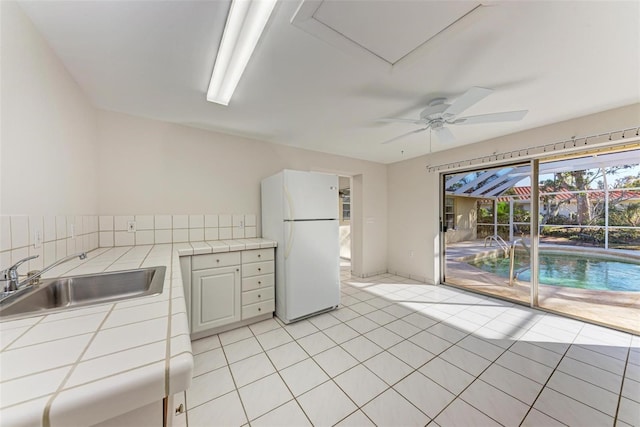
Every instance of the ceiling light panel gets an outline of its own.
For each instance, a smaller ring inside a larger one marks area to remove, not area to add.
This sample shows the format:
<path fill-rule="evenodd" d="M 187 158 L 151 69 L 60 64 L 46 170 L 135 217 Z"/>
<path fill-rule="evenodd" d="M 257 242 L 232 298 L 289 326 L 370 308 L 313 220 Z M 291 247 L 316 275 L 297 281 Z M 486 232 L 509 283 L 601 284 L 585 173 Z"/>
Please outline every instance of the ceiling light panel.
<path fill-rule="evenodd" d="M 219 48 L 207 94 L 208 101 L 224 105 L 228 105 L 237 85 L 260 38 L 276 3 L 276 0 L 233 0 L 230 8 L 221 43 Z"/>

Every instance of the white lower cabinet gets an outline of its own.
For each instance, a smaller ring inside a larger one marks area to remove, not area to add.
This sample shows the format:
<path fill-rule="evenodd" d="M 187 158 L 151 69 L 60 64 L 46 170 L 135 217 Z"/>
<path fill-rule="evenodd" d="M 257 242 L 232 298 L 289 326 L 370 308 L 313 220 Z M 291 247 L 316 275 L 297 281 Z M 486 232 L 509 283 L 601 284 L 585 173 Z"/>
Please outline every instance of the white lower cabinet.
<path fill-rule="evenodd" d="M 168 399 L 168 403 L 167 406 L 168 410 L 167 417 L 167 423 L 166 427 L 187 427 L 187 414 L 185 398 L 185 392 L 181 392 L 173 395 L 171 399 Z"/>
<path fill-rule="evenodd" d="M 185 392 L 180 392 L 164 399 L 107 420 L 91 427 L 187 427 L 186 411 Z M 168 413 L 165 414 L 165 408 Z"/>
<path fill-rule="evenodd" d="M 161 400 L 148 405 L 107 420 L 93 426 L 94 427 L 139 427 L 143 426 L 154 427 L 163 427 L 163 422 L 164 402 Z"/>
<path fill-rule="evenodd" d="M 191 305 L 192 333 L 214 328 L 241 320 L 241 294 L 240 265 L 195 271 L 192 273 L 191 294 Z"/>
<path fill-rule="evenodd" d="M 274 271 L 275 267 L 274 258 L 274 249 L 266 249 L 250 250 L 242 252 L 242 320 L 249 319 L 267 313 L 271 313 L 275 310 L 274 277 Z"/>
<path fill-rule="evenodd" d="M 193 255 L 191 261 L 184 264 L 191 266 L 190 284 L 185 284 L 187 297 L 190 302 L 188 305 L 192 337 L 198 338 L 262 320 L 273 314 L 275 306 L 274 282 L 274 248 L 267 248 L 215 254 Z"/>

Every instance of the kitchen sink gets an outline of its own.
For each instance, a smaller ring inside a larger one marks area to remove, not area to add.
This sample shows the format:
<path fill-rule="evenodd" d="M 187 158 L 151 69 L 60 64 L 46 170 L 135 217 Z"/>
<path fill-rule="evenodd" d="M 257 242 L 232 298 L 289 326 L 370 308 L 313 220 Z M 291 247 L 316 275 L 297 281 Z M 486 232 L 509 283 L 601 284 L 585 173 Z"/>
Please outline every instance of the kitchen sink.
<path fill-rule="evenodd" d="M 17 295 L 3 300 L 0 306 L 0 319 L 17 316 L 46 314 L 63 310 L 160 294 L 163 288 L 166 267 L 160 266 L 147 268 L 49 279 L 43 279 L 40 284 Z"/>

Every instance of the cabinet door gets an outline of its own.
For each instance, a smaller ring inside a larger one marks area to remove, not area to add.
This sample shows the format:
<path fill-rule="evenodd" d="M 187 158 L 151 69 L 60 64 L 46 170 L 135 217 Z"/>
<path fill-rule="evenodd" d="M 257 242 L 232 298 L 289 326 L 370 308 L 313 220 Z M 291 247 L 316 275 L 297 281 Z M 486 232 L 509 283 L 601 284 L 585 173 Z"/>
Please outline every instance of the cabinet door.
<path fill-rule="evenodd" d="M 232 266 L 199 271 L 192 273 L 192 333 L 221 326 L 241 320 L 241 293 L 240 266 Z"/>

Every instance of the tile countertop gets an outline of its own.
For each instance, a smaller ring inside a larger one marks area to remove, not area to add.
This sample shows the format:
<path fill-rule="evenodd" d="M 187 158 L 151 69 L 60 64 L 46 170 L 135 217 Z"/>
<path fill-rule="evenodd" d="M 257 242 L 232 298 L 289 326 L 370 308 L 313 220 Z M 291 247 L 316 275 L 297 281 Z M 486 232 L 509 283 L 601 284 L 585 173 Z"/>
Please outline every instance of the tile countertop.
<path fill-rule="evenodd" d="M 159 295 L 85 307 L 49 314 L 2 321 L 0 327 L 0 425 L 52 426 L 91 425 L 141 407 L 188 388 L 192 378 L 193 360 L 179 260 L 180 256 L 263 248 L 276 246 L 276 242 L 258 238 L 247 239 L 140 246 L 101 248 L 91 251 L 85 260 L 73 260 L 53 269 L 45 277 L 56 277 L 166 265 L 163 292 Z"/>

